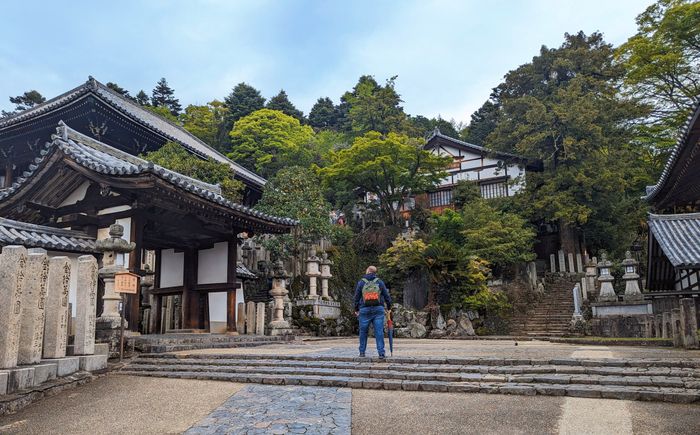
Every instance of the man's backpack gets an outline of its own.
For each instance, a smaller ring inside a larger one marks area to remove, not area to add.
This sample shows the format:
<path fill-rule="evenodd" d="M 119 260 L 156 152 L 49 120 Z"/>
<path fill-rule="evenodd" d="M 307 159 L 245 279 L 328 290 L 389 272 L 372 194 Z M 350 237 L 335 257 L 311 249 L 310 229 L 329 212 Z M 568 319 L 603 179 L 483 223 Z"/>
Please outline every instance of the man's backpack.
<path fill-rule="evenodd" d="M 379 279 L 375 278 L 371 281 L 365 278 L 363 278 L 364 285 L 362 289 L 362 295 L 365 306 L 377 306 L 381 305 L 380 299 L 381 293 L 381 289 L 379 283 Z"/>

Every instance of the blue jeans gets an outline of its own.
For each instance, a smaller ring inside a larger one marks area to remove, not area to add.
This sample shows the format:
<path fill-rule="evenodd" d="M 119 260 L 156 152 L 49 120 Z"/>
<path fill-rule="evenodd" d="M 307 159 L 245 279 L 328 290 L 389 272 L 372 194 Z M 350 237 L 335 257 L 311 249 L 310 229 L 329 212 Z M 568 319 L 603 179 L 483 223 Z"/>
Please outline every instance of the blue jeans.
<path fill-rule="evenodd" d="M 360 307 L 359 316 L 360 341 L 359 350 L 360 354 L 365 354 L 368 338 L 369 325 L 372 324 L 374 328 L 377 349 L 379 356 L 385 356 L 384 335 L 384 321 L 385 311 L 383 306 Z"/>

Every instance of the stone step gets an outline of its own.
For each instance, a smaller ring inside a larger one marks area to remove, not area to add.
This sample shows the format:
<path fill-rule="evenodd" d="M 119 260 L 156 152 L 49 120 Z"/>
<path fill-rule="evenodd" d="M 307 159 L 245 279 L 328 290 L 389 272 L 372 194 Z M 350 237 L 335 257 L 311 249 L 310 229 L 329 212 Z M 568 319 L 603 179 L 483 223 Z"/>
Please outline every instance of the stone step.
<path fill-rule="evenodd" d="M 591 384 L 647 385 L 700 388 L 700 371 L 693 369 L 676 369 L 670 372 L 662 369 L 586 367 L 576 366 L 438 366 L 414 366 L 381 364 L 372 366 L 355 364 L 342 366 L 322 363 L 298 365 L 287 363 L 272 364 L 258 361 L 252 362 L 240 361 L 223 363 L 211 360 L 199 362 L 193 360 L 176 364 L 161 363 L 147 364 L 132 363 L 127 367 L 128 371 L 175 371 L 288 374 L 332 376 L 341 373 L 346 376 L 374 377 L 391 379 L 460 381 L 487 378 L 484 380 L 504 382 L 514 379 L 524 382 L 574 383 Z"/>
<path fill-rule="evenodd" d="M 155 353 L 187 351 L 191 350 L 202 349 L 236 348 L 243 347 L 255 347 L 268 345 L 276 343 L 273 341 L 246 341 L 244 342 L 210 342 L 194 343 L 162 345 L 154 344 L 156 345 L 143 345 L 137 349 L 145 353 Z"/>
<path fill-rule="evenodd" d="M 528 365 L 536 366 L 545 365 L 595 367 L 635 367 L 646 368 L 653 367 L 671 370 L 673 368 L 700 369 L 700 358 L 655 358 L 651 359 L 639 358 L 622 359 L 618 358 L 540 358 L 533 359 L 521 358 L 468 357 L 391 357 L 386 360 L 370 357 L 296 354 L 290 355 L 278 355 L 242 354 L 238 355 L 222 354 L 196 354 L 144 354 L 139 356 L 136 361 L 156 359 L 173 360 L 193 359 L 198 360 L 251 360 L 285 362 L 291 361 L 344 363 L 377 364 L 405 364 L 428 365 L 474 365 L 497 366 Z"/>
<path fill-rule="evenodd" d="M 373 378 L 345 376 L 340 373 L 331 376 L 309 375 L 207 372 L 185 371 L 165 371 L 161 370 L 147 371 L 131 370 L 127 368 L 118 373 L 125 375 L 191 379 L 215 380 L 235 382 L 281 385 L 299 385 L 373 389 L 464 393 L 471 392 L 528 395 L 543 395 L 654 401 L 661 401 L 685 403 L 700 401 L 700 389 L 675 387 L 584 384 L 542 383 L 534 382 L 498 381 L 494 378 L 481 382 L 481 378 L 468 381 L 417 380 Z"/>

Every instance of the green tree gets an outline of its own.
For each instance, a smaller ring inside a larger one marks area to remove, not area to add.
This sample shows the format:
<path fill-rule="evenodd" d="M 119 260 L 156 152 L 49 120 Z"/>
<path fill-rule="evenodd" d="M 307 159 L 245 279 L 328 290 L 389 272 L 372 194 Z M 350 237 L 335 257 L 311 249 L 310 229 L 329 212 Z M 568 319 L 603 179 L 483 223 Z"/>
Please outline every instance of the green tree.
<path fill-rule="evenodd" d="M 213 146 L 221 151 L 226 151 L 217 140 L 219 139 L 218 132 L 219 126 L 223 121 L 226 114 L 226 109 L 222 102 L 215 100 L 205 105 L 190 105 L 186 107 L 184 112 L 179 116 L 184 128 L 206 143 Z"/>
<path fill-rule="evenodd" d="M 142 90 L 140 90 L 137 94 L 135 98 L 136 102 L 143 106 L 146 106 L 150 104 L 150 100 L 147 94 Z"/>
<path fill-rule="evenodd" d="M 16 104 L 14 110 L 10 112 L 2 111 L 2 117 L 10 116 L 31 108 L 46 101 L 46 98 L 41 95 L 38 91 L 34 90 L 30 90 L 25 92 L 21 95 L 14 97 L 10 97 L 9 100 L 12 104 Z"/>
<path fill-rule="evenodd" d="M 424 137 L 433 132 L 436 128 L 443 134 L 453 138 L 460 138 L 459 133 L 455 127 L 454 121 L 447 121 L 439 117 L 430 119 L 421 115 L 416 116 L 409 116 L 409 123 L 415 136 Z"/>
<path fill-rule="evenodd" d="M 471 115 L 470 124 L 461 132 L 461 138 L 466 142 L 482 146 L 487 145 L 487 138 L 495 129 L 499 120 L 499 105 L 488 99 L 476 112 Z M 498 100 L 498 96 L 494 96 L 493 99 Z M 499 92 L 496 88 L 495 92 Z"/>
<path fill-rule="evenodd" d="M 700 3 L 686 0 L 660 0 L 648 7 L 637 19 L 638 32 L 617 49 L 617 56 L 625 70 L 624 82 L 629 93 L 645 102 L 651 108 L 647 121 L 640 127 L 638 140 L 649 152 L 649 157 L 657 174 L 661 169 L 666 160 L 669 148 L 674 144 L 678 130 L 685 123 L 692 103 L 700 93 Z"/>
<path fill-rule="evenodd" d="M 283 167 L 293 165 L 309 165 L 312 157 L 309 145 L 314 135 L 312 127 L 302 125 L 297 119 L 278 111 L 267 109 L 260 109 L 238 120 L 230 133 L 232 147 L 228 157 L 250 169 L 257 171 L 265 177 L 269 177 Z"/>
<path fill-rule="evenodd" d="M 491 96 L 502 111 L 497 126 L 487 139 L 488 144 L 498 149 L 517 153 L 541 160 L 545 171 L 528 173 L 526 193 L 522 198 L 521 207 L 534 222 L 542 220 L 559 223 L 562 249 L 568 252 L 580 252 L 578 241 L 574 238 L 572 229 L 579 228 L 585 231 L 592 218 L 601 218 L 600 214 L 594 212 L 604 203 L 619 202 L 624 192 L 639 192 L 642 188 L 646 169 L 641 161 L 639 150 L 630 145 L 635 121 L 643 114 L 642 108 L 633 100 L 624 99 L 617 89 L 624 70 L 613 62 L 613 49 L 597 32 L 589 36 L 579 33 L 575 35 L 566 34 L 562 47 L 550 49 L 544 46 L 532 61 L 507 74 L 504 81 Z M 627 213 L 604 218 L 626 220 Z"/>
<path fill-rule="evenodd" d="M 376 195 L 382 212 L 386 222 L 394 225 L 400 223 L 400 206 L 409 193 L 420 193 L 436 186 L 439 181 L 446 176 L 445 172 L 449 159 L 437 156 L 423 149 L 421 141 L 391 132 L 385 136 L 377 132 L 370 132 L 355 139 L 351 147 L 330 154 L 331 164 L 319 170 L 329 186 L 351 186 Z"/>
<path fill-rule="evenodd" d="M 312 108 L 309 114 L 309 124 L 316 129 L 338 129 L 338 120 L 339 114 L 332 100 L 327 97 L 319 98 Z"/>
<path fill-rule="evenodd" d="M 155 107 L 167 107 L 170 112 L 173 116 L 178 116 L 182 108 L 178 100 L 174 95 L 175 91 L 168 84 L 165 78 L 161 78 L 156 85 L 152 92 L 151 101 L 151 105 Z"/>
<path fill-rule="evenodd" d="M 180 122 L 177 116 L 173 115 L 169 108 L 165 106 L 157 106 L 147 105 L 143 107 L 149 111 L 162 117 L 175 124 L 179 125 Z"/>
<path fill-rule="evenodd" d="M 265 98 L 261 96 L 260 91 L 243 81 L 235 86 L 229 94 L 224 100 L 224 105 L 227 110 L 227 114 L 219 130 L 220 139 L 219 143 L 224 144 L 230 142 L 229 134 L 237 120 L 265 107 Z"/>
<path fill-rule="evenodd" d="M 407 126 L 407 117 L 400 105 L 402 101 L 395 89 L 396 76 L 387 80 L 384 86 L 379 85 L 373 76 L 361 76 L 352 92 L 346 92 L 341 99 L 349 105 L 348 117 L 353 134 L 361 135 L 371 131 L 375 131 L 385 134 L 392 132 L 403 132 Z"/>
<path fill-rule="evenodd" d="M 465 205 L 470 203 L 475 200 L 481 198 L 481 194 L 479 186 L 476 182 L 468 180 L 459 180 L 453 190 L 453 201 L 455 206 L 458 210 L 462 209 Z"/>
<path fill-rule="evenodd" d="M 233 170 L 228 164 L 214 161 L 210 159 L 206 160 L 201 159 L 191 154 L 184 148 L 180 145 L 174 142 L 168 142 L 158 150 L 147 153 L 141 157 L 156 164 L 189 177 L 197 179 L 206 183 L 219 185 L 222 195 L 229 200 L 236 202 L 241 202 L 244 186 L 242 182 L 234 178 L 235 174 Z"/>
<path fill-rule="evenodd" d="M 535 230 L 521 217 L 512 213 L 501 212 L 488 204 L 487 200 L 477 199 L 462 209 L 461 215 L 463 226 L 461 231 L 463 238 L 460 244 L 469 255 L 474 255 L 487 261 L 496 268 L 503 269 L 516 264 L 531 261 L 535 258 L 533 248 L 535 237 Z"/>
<path fill-rule="evenodd" d="M 330 204 L 325 200 L 321 190 L 321 183 L 316 174 L 309 169 L 297 166 L 290 166 L 279 171 L 271 178 L 265 186 L 261 200 L 256 204 L 255 208 L 266 213 L 293 218 L 299 221 L 298 227 L 291 234 L 279 235 L 267 238 L 264 243 L 271 251 L 274 257 L 284 259 L 297 256 L 301 247 L 308 246 L 318 243 L 321 239 L 330 237 L 332 230 L 332 225 L 330 221 Z"/>
<path fill-rule="evenodd" d="M 304 117 L 303 112 L 299 110 L 293 105 L 289 99 L 287 94 L 284 90 L 280 90 L 280 91 L 277 95 L 273 97 L 267 102 L 266 107 L 268 109 L 280 111 L 299 120 L 301 122 L 305 121 Z"/>
<path fill-rule="evenodd" d="M 108 82 L 105 86 L 115 92 L 127 98 L 132 99 L 132 98 L 129 93 L 129 91 L 121 87 L 116 83 L 112 82 Z"/>

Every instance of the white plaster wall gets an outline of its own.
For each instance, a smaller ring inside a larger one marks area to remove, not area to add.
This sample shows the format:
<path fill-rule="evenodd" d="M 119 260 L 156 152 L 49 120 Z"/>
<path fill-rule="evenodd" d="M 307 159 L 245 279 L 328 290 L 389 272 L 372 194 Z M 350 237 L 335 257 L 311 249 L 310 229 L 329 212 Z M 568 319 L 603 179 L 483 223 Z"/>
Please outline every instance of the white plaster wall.
<path fill-rule="evenodd" d="M 206 284 L 223 283 L 227 282 L 228 258 L 228 242 L 222 242 L 215 244 L 212 249 L 199 250 L 198 265 L 198 272 L 197 279 L 198 284 Z"/>
<path fill-rule="evenodd" d="M 68 196 L 60 205 L 61 206 L 71 205 L 76 203 L 84 198 L 90 183 L 89 181 L 85 181 Z"/>
<path fill-rule="evenodd" d="M 172 249 L 161 250 L 160 286 L 163 288 L 168 287 L 183 286 L 184 266 L 184 252 L 176 252 Z"/>
<path fill-rule="evenodd" d="M 213 292 L 208 294 L 209 302 L 209 310 L 210 332 L 215 333 L 221 333 L 226 331 L 227 321 L 227 310 L 226 306 L 227 302 L 227 292 Z M 245 303 L 242 282 L 237 282 L 236 299 L 236 304 L 235 317 L 237 321 L 237 309 L 238 303 Z"/>
<path fill-rule="evenodd" d="M 111 207 L 104 209 L 98 211 L 97 213 L 98 215 L 102 215 L 124 211 L 131 210 L 131 207 L 128 205 L 121 205 L 119 206 Z"/>

